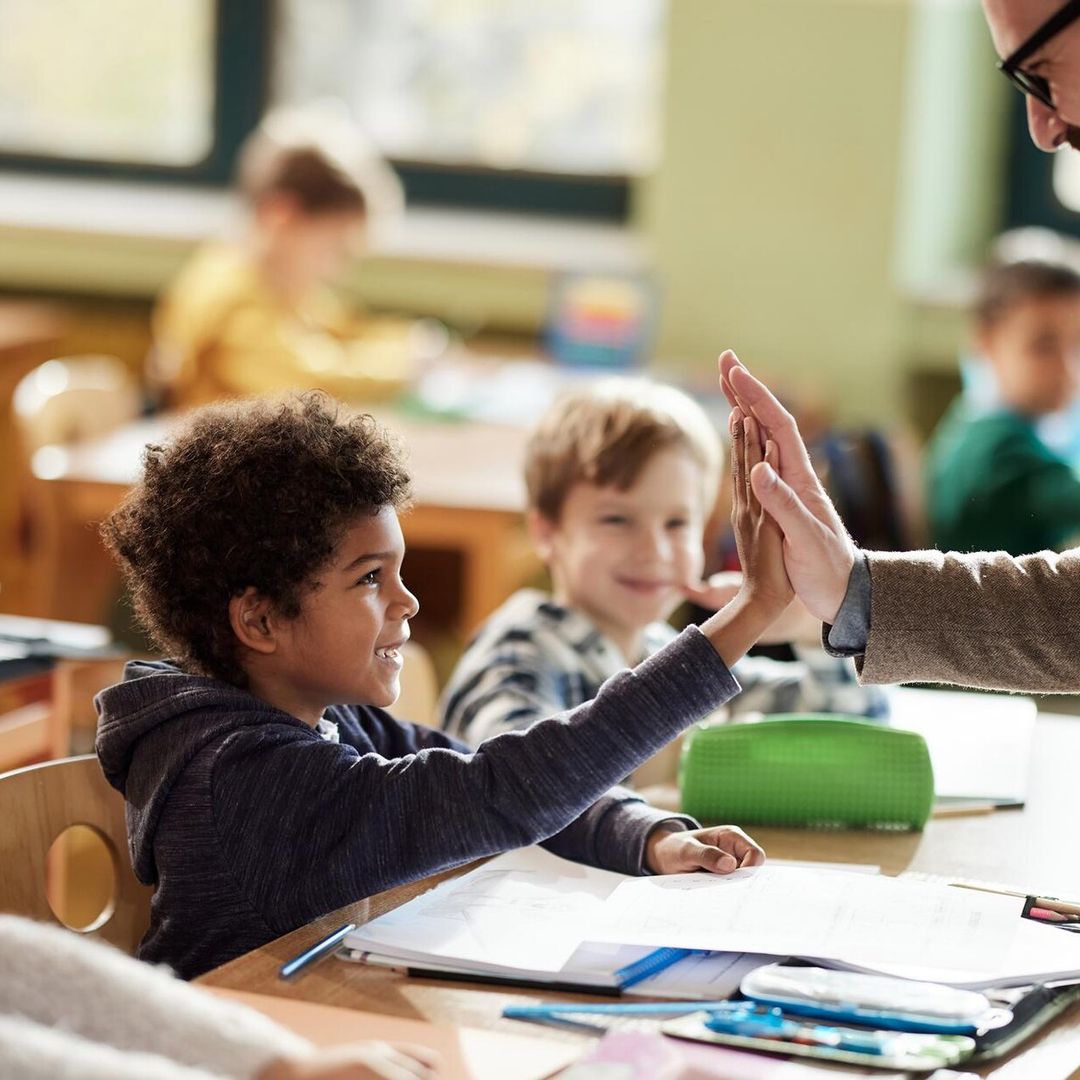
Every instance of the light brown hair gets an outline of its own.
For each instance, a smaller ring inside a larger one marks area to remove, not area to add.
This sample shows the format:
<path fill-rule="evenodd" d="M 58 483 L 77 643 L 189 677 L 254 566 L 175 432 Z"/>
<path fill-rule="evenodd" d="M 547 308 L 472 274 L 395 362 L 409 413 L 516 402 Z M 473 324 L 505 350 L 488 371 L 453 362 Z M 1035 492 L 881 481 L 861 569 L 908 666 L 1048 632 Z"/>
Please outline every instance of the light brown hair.
<path fill-rule="evenodd" d="M 401 205 L 401 187 L 391 168 L 366 144 L 360 132 L 341 118 L 297 111 L 281 110 L 268 114 L 240 149 L 236 180 L 241 195 L 253 206 L 274 195 L 287 195 L 307 214 L 347 212 L 383 214 Z"/>
<path fill-rule="evenodd" d="M 718 433 L 700 406 L 682 391 L 643 379 L 610 378 L 561 397 L 541 419 L 526 445 L 525 475 L 529 507 L 551 521 L 558 521 L 566 498 L 573 485 L 582 482 L 625 490 L 633 485 L 650 459 L 657 453 L 668 448 L 684 448 L 702 468 L 706 506 L 711 505 L 718 485 L 721 451 Z"/>
<path fill-rule="evenodd" d="M 1080 297 L 1080 274 L 1069 265 L 1040 259 L 1025 259 L 1011 262 L 992 262 L 984 271 L 973 310 L 976 322 L 982 328 L 989 328 L 1011 309 L 1026 300 L 1056 297 Z"/>

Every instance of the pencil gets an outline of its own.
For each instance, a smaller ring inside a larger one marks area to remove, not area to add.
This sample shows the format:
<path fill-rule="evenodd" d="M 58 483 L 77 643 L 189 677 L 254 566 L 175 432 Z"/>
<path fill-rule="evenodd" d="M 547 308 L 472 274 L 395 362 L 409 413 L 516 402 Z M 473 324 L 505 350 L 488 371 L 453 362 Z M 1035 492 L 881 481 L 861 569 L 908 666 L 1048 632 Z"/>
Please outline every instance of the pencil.
<path fill-rule="evenodd" d="M 998 807 L 992 803 L 974 803 L 970 804 L 960 804 L 956 805 L 942 804 L 935 805 L 932 812 L 932 819 L 949 818 L 990 814 L 996 811 Z"/>

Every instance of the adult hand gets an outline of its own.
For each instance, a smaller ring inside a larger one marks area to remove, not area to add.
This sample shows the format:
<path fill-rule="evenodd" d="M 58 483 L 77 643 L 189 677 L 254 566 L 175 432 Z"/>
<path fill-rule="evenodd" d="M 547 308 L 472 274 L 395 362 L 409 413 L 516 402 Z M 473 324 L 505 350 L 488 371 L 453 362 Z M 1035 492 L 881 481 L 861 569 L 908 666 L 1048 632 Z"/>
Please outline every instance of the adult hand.
<path fill-rule="evenodd" d="M 669 874 L 699 871 L 726 874 L 743 867 L 759 865 L 765 862 L 765 851 L 740 829 L 734 826 L 726 825 L 694 830 L 678 830 L 662 823 L 652 830 L 646 842 L 646 867 L 655 874 Z"/>
<path fill-rule="evenodd" d="M 278 1059 L 259 1073 L 258 1080 L 430 1080 L 440 1074 L 439 1062 L 437 1053 L 425 1047 L 372 1040 L 322 1049 L 303 1059 Z"/>
<path fill-rule="evenodd" d="M 801 600 L 796 598 L 759 639 L 759 643 L 766 645 L 793 643 L 816 645 L 820 639 L 820 621 L 809 612 Z M 712 575 L 700 584 L 684 586 L 682 590 L 684 597 L 701 607 L 717 611 L 736 597 L 743 585 L 743 575 L 737 571 L 723 571 Z"/>
<path fill-rule="evenodd" d="M 735 411 L 754 418 L 777 448 L 776 460 L 765 460 L 752 467 L 751 484 L 758 501 L 782 530 L 784 563 L 793 588 L 813 616 L 826 623 L 833 623 L 844 598 L 855 556 L 855 547 L 813 468 L 794 418 L 783 408 L 766 386 L 749 373 L 730 349 L 722 354 L 719 362 L 721 387 Z"/>

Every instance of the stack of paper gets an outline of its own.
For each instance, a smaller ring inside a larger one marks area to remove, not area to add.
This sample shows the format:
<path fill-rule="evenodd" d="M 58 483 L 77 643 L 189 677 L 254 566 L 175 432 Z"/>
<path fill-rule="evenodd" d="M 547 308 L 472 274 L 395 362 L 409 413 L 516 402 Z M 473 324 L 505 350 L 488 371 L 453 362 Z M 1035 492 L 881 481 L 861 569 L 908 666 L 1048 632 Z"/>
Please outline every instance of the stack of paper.
<path fill-rule="evenodd" d="M 588 929 L 602 920 L 605 902 L 630 877 L 566 861 L 535 847 L 506 854 L 457 879 L 453 879 L 351 933 L 344 942 L 350 958 L 383 965 L 404 966 L 416 971 L 572 988 L 619 991 L 614 972 L 651 953 L 650 946 L 589 941 Z M 647 996 L 695 999 L 721 999 L 734 992 L 746 972 L 776 957 L 746 956 L 740 953 L 719 952 L 692 956 L 627 991 Z"/>
<path fill-rule="evenodd" d="M 699 964 L 694 990 L 682 985 L 681 963 L 667 972 L 667 990 L 643 982 L 640 993 L 695 996 L 697 982 L 710 987 L 707 996 L 723 997 L 747 969 L 768 958 L 797 956 L 828 964 L 966 986 L 1013 985 L 1080 976 L 1080 935 L 1066 935 L 1020 918 L 1023 900 L 928 883 L 832 870 L 767 865 L 722 877 L 700 873 L 634 879 L 566 862 L 537 848 L 507 854 L 360 928 L 346 939 L 348 948 L 385 962 L 513 979 L 614 988 L 613 970 L 650 948 L 673 947 L 726 954 Z"/>

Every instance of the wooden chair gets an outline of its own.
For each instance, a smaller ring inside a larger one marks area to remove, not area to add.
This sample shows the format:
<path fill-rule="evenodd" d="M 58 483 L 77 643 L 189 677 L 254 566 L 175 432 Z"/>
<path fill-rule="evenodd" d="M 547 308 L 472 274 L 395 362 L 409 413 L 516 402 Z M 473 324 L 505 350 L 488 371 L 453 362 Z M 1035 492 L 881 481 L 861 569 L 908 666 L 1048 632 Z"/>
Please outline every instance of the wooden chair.
<path fill-rule="evenodd" d="M 126 657 L 81 660 L 67 659 L 58 660 L 52 670 L 41 675 L 47 688 L 47 698 L 32 701 L 0 713 L 0 773 L 31 764 L 65 757 L 73 752 L 84 752 L 92 748 L 97 721 L 92 699 L 98 691 L 121 680 Z"/>
<path fill-rule="evenodd" d="M 437 726 L 438 681 L 434 665 L 428 652 L 416 642 L 410 641 L 403 647 L 403 667 L 400 681 L 401 693 L 391 712 L 397 718 L 430 727 Z"/>
<path fill-rule="evenodd" d="M 67 445 L 100 436 L 138 417 L 142 409 L 141 391 L 129 370 L 118 358 L 100 354 L 51 359 L 25 375 L 14 391 L 13 412 L 21 465 L 22 547 L 25 566 L 19 607 L 24 611 L 42 617 L 101 622 L 105 607 L 116 588 L 117 576 L 93 529 L 79 535 L 62 535 L 58 523 L 63 517 L 53 503 L 55 485 L 43 484 L 34 476 L 46 474 Z M 83 567 L 77 596 L 59 589 L 49 578 L 49 570 L 62 562 Z"/>
<path fill-rule="evenodd" d="M 82 931 L 133 953 L 149 923 L 151 888 L 141 885 L 134 876 L 128 855 L 123 796 L 108 784 L 93 754 L 33 766 L 0 775 L 0 867 L 0 910 L 36 919 L 57 922 L 48 899 L 49 880 L 64 869 L 48 857 L 54 840 L 72 825 L 85 825 L 94 830 L 108 848 L 113 872 L 112 900 L 95 922 Z"/>

